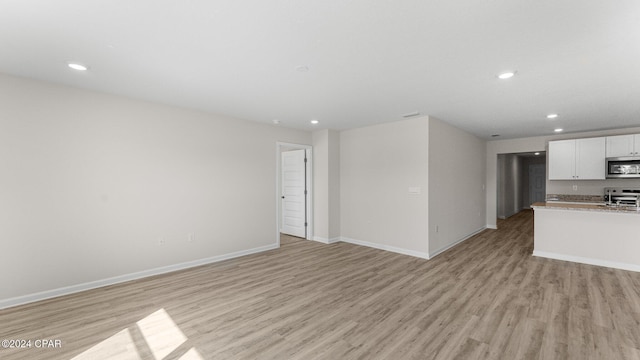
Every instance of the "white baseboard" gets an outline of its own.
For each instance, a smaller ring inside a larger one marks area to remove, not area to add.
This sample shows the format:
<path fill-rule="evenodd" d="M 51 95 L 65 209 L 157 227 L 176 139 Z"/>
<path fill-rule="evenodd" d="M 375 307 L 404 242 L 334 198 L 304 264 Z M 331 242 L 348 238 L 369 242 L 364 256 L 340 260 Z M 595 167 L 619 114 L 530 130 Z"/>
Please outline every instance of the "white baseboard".
<path fill-rule="evenodd" d="M 393 252 L 425 259 L 429 259 L 428 254 L 423 252 L 416 251 L 387 245 L 380 244 L 359 240 L 349 238 L 345 237 L 340 237 L 340 241 L 352 244 L 369 247 L 377 249 L 382 250 Z"/>
<path fill-rule="evenodd" d="M 497 227 L 497 225 L 492 225 L 488 224 L 484 227 L 487 229 L 491 229 L 495 230 L 499 229 Z"/>
<path fill-rule="evenodd" d="M 0 299 L 0 310 L 20 305 L 70 294 L 120 283 L 143 278 L 172 272 L 185 269 L 217 262 L 279 248 L 278 243 L 265 246 L 241 251 L 197 260 L 156 268 L 109 278 L 70 286 L 26 295 L 7 299 Z"/>
<path fill-rule="evenodd" d="M 533 252 L 533 256 L 548 258 L 558 260 L 567 261 L 591 265 L 601 266 L 606 267 L 637 272 L 640 272 L 640 267 L 639 265 L 624 263 L 614 262 L 605 260 L 581 257 L 554 253 L 534 250 Z"/>
<path fill-rule="evenodd" d="M 430 258 L 432 258 L 459 244 L 478 234 L 486 229 L 486 227 L 483 227 L 462 238 L 458 240 L 453 243 L 448 245 L 433 252 L 430 252 L 429 257 Z"/>
<path fill-rule="evenodd" d="M 314 236 L 312 240 L 326 244 L 330 244 L 335 243 L 341 241 L 341 238 L 339 237 L 331 238 L 327 238 L 316 236 Z"/>

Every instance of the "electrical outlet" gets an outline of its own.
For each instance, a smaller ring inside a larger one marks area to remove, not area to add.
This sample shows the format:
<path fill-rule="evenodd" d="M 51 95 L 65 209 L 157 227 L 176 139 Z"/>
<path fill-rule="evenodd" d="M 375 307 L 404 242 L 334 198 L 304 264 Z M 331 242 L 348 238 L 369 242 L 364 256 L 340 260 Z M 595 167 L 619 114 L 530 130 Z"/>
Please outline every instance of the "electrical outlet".
<path fill-rule="evenodd" d="M 577 191 L 578 189 L 578 185 L 573 185 L 573 191 Z"/>
<path fill-rule="evenodd" d="M 166 242 L 164 238 L 163 237 L 159 237 L 161 238 L 158 238 L 158 245 L 161 246 L 165 245 Z"/>

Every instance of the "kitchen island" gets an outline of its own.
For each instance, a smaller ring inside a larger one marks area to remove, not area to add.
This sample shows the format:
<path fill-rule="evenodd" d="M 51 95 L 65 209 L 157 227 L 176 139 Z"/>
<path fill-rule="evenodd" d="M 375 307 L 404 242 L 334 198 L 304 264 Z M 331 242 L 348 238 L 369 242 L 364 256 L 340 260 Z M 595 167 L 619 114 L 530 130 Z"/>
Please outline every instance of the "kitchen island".
<path fill-rule="evenodd" d="M 588 204 L 551 202 L 533 203 L 534 217 L 534 248 L 533 255 L 536 256 L 640 272 L 640 211 L 628 208 L 608 207 L 603 204 Z"/>

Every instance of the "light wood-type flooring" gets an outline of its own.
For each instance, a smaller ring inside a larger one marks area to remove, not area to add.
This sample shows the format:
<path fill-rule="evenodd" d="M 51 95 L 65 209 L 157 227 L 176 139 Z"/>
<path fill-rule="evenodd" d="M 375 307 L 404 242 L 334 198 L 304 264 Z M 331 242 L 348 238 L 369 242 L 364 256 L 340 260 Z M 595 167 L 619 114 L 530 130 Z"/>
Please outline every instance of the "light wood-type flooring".
<path fill-rule="evenodd" d="M 640 273 L 532 257 L 532 212 L 525 211 L 499 223 L 499 230 L 487 230 L 431 260 L 426 260 L 344 243 L 327 245 L 284 236 L 280 249 L 160 276 L 112 286 L 0 311 L 0 339 L 49 339 L 61 341 L 62 348 L 0 349 L 0 359 L 184 359 L 581 359 L 640 359 Z"/>

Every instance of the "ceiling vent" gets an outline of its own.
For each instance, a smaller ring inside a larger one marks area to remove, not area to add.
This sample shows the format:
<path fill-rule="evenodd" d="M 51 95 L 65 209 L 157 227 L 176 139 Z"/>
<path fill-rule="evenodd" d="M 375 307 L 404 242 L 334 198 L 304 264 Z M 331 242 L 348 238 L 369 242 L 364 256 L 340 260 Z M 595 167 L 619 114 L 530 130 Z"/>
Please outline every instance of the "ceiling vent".
<path fill-rule="evenodd" d="M 415 112 L 407 113 L 402 115 L 402 117 L 407 118 L 415 117 L 416 116 L 420 115 L 420 113 L 416 111 Z"/>

